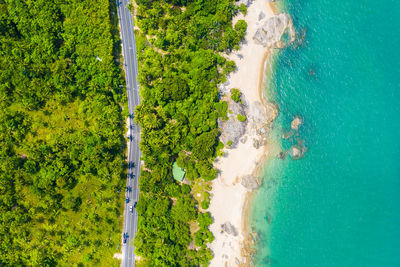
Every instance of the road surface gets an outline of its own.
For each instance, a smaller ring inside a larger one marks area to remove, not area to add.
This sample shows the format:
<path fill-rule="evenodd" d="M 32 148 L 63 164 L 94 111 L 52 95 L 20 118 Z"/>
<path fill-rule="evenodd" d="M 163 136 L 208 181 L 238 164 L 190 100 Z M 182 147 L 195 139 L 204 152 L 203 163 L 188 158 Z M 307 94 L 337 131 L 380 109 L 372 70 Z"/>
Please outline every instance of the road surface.
<path fill-rule="evenodd" d="M 134 207 L 134 203 L 138 201 L 139 194 L 138 187 L 138 180 L 140 173 L 140 155 L 139 146 L 140 130 L 133 120 L 135 106 L 140 104 L 139 89 L 137 81 L 137 75 L 138 71 L 136 53 L 136 48 L 133 23 L 133 19 L 131 14 L 127 7 L 131 0 L 117 0 L 117 6 L 120 30 L 122 41 L 122 47 L 126 84 L 128 101 L 128 105 L 130 117 L 130 132 L 128 146 L 128 169 L 127 186 L 132 190 L 126 190 L 126 194 L 125 199 L 129 198 L 129 202 L 125 201 L 124 218 L 122 241 L 124 234 L 127 235 L 126 243 L 122 242 L 122 262 L 121 266 L 135 266 L 135 259 L 133 241 L 137 227 L 137 213 Z M 130 206 L 133 206 L 133 212 L 130 211 Z"/>

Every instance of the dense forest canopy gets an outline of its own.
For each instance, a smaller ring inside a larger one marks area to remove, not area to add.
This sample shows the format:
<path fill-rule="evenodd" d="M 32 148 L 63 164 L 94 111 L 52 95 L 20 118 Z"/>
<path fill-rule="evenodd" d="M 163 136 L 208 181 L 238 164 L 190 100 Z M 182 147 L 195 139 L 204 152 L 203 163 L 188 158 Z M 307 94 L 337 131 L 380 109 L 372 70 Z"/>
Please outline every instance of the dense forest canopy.
<path fill-rule="evenodd" d="M 0 0 L 0 221 L 0 266 L 53 266 L 58 265 L 77 266 L 116 266 L 120 263 L 112 257 L 121 242 L 122 212 L 122 195 L 119 191 L 124 183 L 124 142 L 120 102 L 124 100 L 121 71 L 116 62 L 119 53 L 118 28 L 114 1 L 102 0 L 93 1 L 85 0 L 25 0 Z"/>
<path fill-rule="evenodd" d="M 226 118 L 227 107 L 226 102 L 220 102 L 218 85 L 226 81 L 226 75 L 235 69 L 234 62 L 226 60 L 222 55 L 238 47 L 245 35 L 247 24 L 241 19 L 233 26 L 232 19 L 239 9 L 232 0 L 169 0 L 165 1 L 139 0 L 131 8 L 135 15 L 137 49 L 139 65 L 139 82 L 141 89 L 142 104 L 136 108 L 135 118 L 141 126 L 141 148 L 144 165 L 140 179 L 140 196 L 137 208 L 139 216 L 138 231 L 135 238 L 136 254 L 142 257 L 138 264 L 153 266 L 190 266 L 207 265 L 213 255 L 207 246 L 214 238 L 208 227 L 212 222 L 212 218 L 207 211 L 210 195 L 207 191 L 210 183 L 218 174 L 212 165 L 219 148 L 217 118 Z M 177 183 L 172 176 L 172 166 L 175 161 L 186 172 L 186 179 L 191 185 Z"/>

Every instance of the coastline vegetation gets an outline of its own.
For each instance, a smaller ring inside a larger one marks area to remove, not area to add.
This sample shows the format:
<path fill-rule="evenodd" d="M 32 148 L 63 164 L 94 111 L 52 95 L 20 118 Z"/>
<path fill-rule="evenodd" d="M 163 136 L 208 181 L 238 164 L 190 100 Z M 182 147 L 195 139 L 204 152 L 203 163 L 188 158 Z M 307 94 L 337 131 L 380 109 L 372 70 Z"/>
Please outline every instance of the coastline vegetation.
<path fill-rule="evenodd" d="M 239 101 L 241 104 L 241 94 L 240 90 L 236 88 L 232 88 L 231 91 L 231 99 L 236 102 L 238 103 Z"/>
<path fill-rule="evenodd" d="M 243 122 L 246 120 L 246 116 L 241 114 L 237 114 L 237 117 L 238 121 Z"/>
<path fill-rule="evenodd" d="M 140 256 L 139 265 L 158 266 L 206 266 L 213 256 L 207 245 L 215 239 L 208 228 L 212 221 L 210 214 L 204 211 L 209 207 L 210 194 L 205 191 L 210 190 L 209 182 L 216 177 L 218 171 L 213 168 L 213 162 L 223 144 L 218 141 L 217 118 L 227 119 L 227 102 L 219 100 L 218 85 L 226 81 L 226 75 L 235 69 L 235 63 L 224 58 L 221 54 L 237 49 L 246 32 L 247 24 L 243 19 L 232 25 L 232 18 L 239 10 L 232 0 L 211 1 L 170 0 L 164 1 L 136 0 L 136 5 L 130 6 L 135 15 L 135 23 L 139 29 L 135 31 L 139 68 L 138 78 L 141 89 L 142 104 L 135 109 L 135 120 L 141 125 L 141 151 L 144 164 L 139 181 L 140 195 L 137 210 L 139 215 L 138 229 L 134 242 L 136 254 Z M 175 181 L 172 176 L 172 166 L 175 161 L 185 172 L 186 184 Z"/>
<path fill-rule="evenodd" d="M 124 81 L 116 61 L 120 45 L 114 1 L 103 0 L 93 1 L 84 0 L 26 1 L 2 0 L 0 7 L 0 127 L 0 266 L 118 266 L 119 262 L 112 257 L 121 242 L 122 208 L 123 198 L 120 192 L 125 180 L 123 127 L 120 103 L 125 101 L 123 85 Z M 192 205 L 188 217 L 196 215 Z"/>

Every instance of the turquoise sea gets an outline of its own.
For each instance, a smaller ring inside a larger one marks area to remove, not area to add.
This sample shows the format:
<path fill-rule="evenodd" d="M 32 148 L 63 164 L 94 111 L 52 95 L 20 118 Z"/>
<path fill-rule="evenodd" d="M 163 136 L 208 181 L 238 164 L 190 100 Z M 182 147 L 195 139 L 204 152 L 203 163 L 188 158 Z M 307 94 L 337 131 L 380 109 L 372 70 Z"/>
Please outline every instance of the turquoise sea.
<path fill-rule="evenodd" d="M 298 46 L 292 46 L 278 53 L 274 60 L 267 89 L 270 96 L 280 107 L 280 114 L 274 125 L 272 136 L 284 149 L 301 140 L 308 149 L 303 159 L 295 160 L 288 157 L 284 160 L 274 158 L 266 163 L 263 185 L 255 196 L 251 211 L 251 225 L 258 233 L 257 251 L 255 259 L 256 266 L 302 267 L 347 266 L 363 267 L 372 266 L 383 267 L 400 266 L 400 1 L 390 0 L 374 1 L 286 0 L 284 10 L 292 15 L 296 29 L 300 36 L 305 33 L 304 42 Z M 296 137 L 284 141 L 280 135 L 290 128 L 290 122 L 298 114 L 305 120 Z"/>

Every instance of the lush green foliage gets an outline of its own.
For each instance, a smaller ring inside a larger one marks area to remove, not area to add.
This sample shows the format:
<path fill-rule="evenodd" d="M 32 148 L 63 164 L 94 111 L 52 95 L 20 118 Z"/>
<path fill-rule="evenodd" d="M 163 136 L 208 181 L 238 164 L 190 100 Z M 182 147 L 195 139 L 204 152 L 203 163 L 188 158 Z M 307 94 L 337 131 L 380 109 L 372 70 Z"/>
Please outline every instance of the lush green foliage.
<path fill-rule="evenodd" d="M 93 1 L 75 0 L 34 1 L 0 0 L 0 105 L 2 110 L 0 119 L 0 266 L 88 266 L 117 266 L 118 262 L 112 257 L 121 241 L 120 237 L 122 201 L 119 190 L 123 184 L 123 143 L 121 109 L 118 103 L 122 100 L 120 86 L 123 82 L 119 67 L 115 64 L 118 30 L 115 17 L 110 17 L 110 11 L 115 12 L 106 0 Z"/>
<path fill-rule="evenodd" d="M 248 14 L 247 13 L 247 9 L 246 4 L 245 6 L 242 2 L 240 6 L 239 5 L 239 9 L 243 14 L 244 15 Z"/>
<path fill-rule="evenodd" d="M 236 102 L 241 102 L 241 93 L 239 89 L 233 88 L 231 90 L 231 99 Z"/>
<path fill-rule="evenodd" d="M 210 204 L 210 193 L 208 192 L 204 192 L 204 198 L 202 202 L 201 201 L 201 205 L 202 209 L 206 210 L 206 208 L 207 210 Z"/>
<path fill-rule="evenodd" d="M 208 226 L 212 223 L 212 219 L 210 213 L 206 212 L 208 213 L 200 213 L 198 217 L 199 229 L 195 234 L 195 245 L 198 246 L 203 246 L 207 243 L 211 242 L 215 239 L 214 238 L 211 232 L 208 228 Z"/>
<path fill-rule="evenodd" d="M 238 113 L 237 118 L 240 122 L 244 122 L 246 120 L 246 116 L 241 114 L 239 114 Z"/>
<path fill-rule="evenodd" d="M 246 22 L 240 21 L 232 26 L 232 17 L 238 9 L 231 0 L 214 1 L 210 0 L 199 1 L 181 0 L 162 1 L 136 0 L 138 5 L 135 9 L 136 22 L 140 29 L 136 33 L 142 103 L 136 110 L 135 118 L 141 126 L 141 149 L 145 167 L 140 178 L 139 222 L 137 235 L 135 239 L 136 251 L 150 266 L 189 266 L 206 265 L 212 256 L 206 245 L 214 239 L 208 228 L 209 221 L 198 210 L 199 203 L 192 197 L 193 189 L 184 184 L 180 191 L 171 174 L 172 163 L 176 161 L 178 165 L 185 170 L 187 180 L 194 182 L 198 179 L 209 181 L 215 178 L 218 172 L 212 167 L 219 144 L 217 124 L 218 117 L 227 118 L 227 102 L 219 102 L 218 84 L 226 81 L 226 75 L 236 68 L 234 61 L 228 61 L 217 52 L 227 52 L 238 47 L 246 32 Z M 162 214 L 155 211 L 159 199 L 167 199 L 169 204 L 164 206 Z M 210 195 L 201 205 L 208 208 Z M 197 220 L 201 229 L 194 231 Z M 198 249 L 193 248 L 190 244 L 194 244 Z"/>

